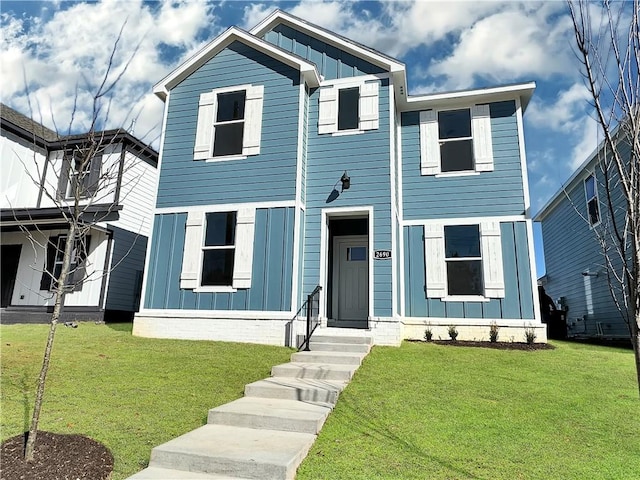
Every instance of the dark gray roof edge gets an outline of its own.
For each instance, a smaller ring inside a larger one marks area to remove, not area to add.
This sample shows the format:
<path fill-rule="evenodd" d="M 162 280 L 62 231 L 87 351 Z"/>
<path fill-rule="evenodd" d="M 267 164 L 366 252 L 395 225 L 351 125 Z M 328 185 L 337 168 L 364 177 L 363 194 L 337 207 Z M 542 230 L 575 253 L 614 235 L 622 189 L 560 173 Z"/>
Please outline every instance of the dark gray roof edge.
<path fill-rule="evenodd" d="M 58 147 L 62 147 L 71 143 L 79 142 L 88 137 L 88 133 L 65 135 L 59 135 L 54 131 L 35 121 L 17 111 L 3 103 L 0 103 L 0 118 L 1 126 L 30 141 L 34 141 L 41 146 L 51 149 Z M 158 153 L 152 147 L 123 129 L 120 128 L 93 132 L 95 135 L 99 135 L 111 140 L 117 139 L 122 140 L 133 147 L 137 153 L 145 155 L 153 166 L 157 167 L 158 157 Z"/>

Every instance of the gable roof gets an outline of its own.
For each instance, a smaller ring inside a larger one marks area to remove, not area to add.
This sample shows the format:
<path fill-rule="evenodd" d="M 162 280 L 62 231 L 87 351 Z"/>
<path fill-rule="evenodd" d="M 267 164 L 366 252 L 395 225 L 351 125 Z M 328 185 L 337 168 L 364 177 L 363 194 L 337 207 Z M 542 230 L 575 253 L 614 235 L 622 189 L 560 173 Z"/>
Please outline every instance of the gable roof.
<path fill-rule="evenodd" d="M 47 141 L 54 141 L 59 139 L 59 135 L 54 131 L 11 108 L 3 103 L 0 103 L 0 121 L 3 128 L 8 128 L 12 130 L 17 134 L 24 137 L 35 137 Z"/>
<path fill-rule="evenodd" d="M 153 91 L 161 100 L 165 101 L 168 92 L 234 41 L 238 41 L 286 64 L 299 70 L 309 85 L 316 88 L 320 83 L 320 77 L 314 64 L 297 55 L 290 53 L 259 38 L 237 27 L 231 27 L 210 42 L 154 86 Z"/>
<path fill-rule="evenodd" d="M 370 63 L 380 67 L 391 72 L 404 71 L 406 66 L 401 62 L 376 50 L 328 30 L 308 22 L 300 18 L 278 9 L 276 9 L 267 17 L 250 31 L 251 34 L 259 37 L 272 30 L 278 25 L 282 24 L 286 25 L 347 52 Z"/>

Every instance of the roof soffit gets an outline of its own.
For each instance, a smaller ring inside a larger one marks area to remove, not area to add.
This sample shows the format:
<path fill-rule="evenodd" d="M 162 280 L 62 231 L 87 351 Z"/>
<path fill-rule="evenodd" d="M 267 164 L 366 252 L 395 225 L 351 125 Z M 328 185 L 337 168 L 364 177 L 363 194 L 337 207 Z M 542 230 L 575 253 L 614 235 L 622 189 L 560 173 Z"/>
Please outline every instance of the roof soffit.
<path fill-rule="evenodd" d="M 233 42 L 238 41 L 286 64 L 299 70 L 309 85 L 316 88 L 320 83 L 320 77 L 316 69 L 315 65 L 296 55 L 286 51 L 236 27 L 231 27 L 202 48 L 154 86 L 153 92 L 164 101 L 169 91 L 197 70 L 208 61 Z"/>

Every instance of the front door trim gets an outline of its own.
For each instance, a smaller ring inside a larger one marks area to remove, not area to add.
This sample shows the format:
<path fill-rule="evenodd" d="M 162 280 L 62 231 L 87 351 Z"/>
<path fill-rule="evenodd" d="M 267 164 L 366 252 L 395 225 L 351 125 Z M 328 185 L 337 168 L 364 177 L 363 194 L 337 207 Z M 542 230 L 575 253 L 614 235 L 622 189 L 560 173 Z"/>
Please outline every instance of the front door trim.
<path fill-rule="evenodd" d="M 373 206 L 359 206 L 357 207 L 341 207 L 321 209 L 320 256 L 319 283 L 322 287 L 320 294 L 319 317 L 326 325 L 327 317 L 327 303 L 330 299 L 327 298 L 328 277 L 329 267 L 329 257 L 328 253 L 329 247 L 329 218 L 352 217 L 367 217 L 368 221 L 368 314 L 367 321 L 372 319 L 374 311 L 373 307 L 374 303 L 374 285 L 373 278 L 374 274 L 373 255 L 374 219 L 374 210 Z"/>

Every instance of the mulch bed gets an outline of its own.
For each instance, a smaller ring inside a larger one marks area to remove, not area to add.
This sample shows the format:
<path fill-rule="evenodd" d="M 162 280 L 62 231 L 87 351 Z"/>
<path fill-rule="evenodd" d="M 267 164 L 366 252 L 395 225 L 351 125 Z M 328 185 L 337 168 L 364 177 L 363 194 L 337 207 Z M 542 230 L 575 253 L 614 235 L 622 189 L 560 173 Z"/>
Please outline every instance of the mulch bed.
<path fill-rule="evenodd" d="M 23 457 L 24 451 L 25 435 L 20 435 L 10 438 L 2 443 L 0 453 L 0 480 L 108 480 L 113 470 L 114 460 L 110 451 L 102 444 L 85 436 L 74 434 L 58 434 L 39 430 L 36 440 L 33 462 L 26 463 Z"/>
<path fill-rule="evenodd" d="M 489 348 L 501 350 L 521 350 L 525 351 L 548 350 L 556 349 L 554 346 L 546 343 L 538 343 L 528 344 L 524 342 L 494 342 L 494 343 L 487 341 L 462 341 L 440 340 L 432 340 L 430 343 L 441 345 L 445 345 L 463 347 L 472 347 Z M 426 341 L 420 340 L 408 340 L 412 342 L 427 343 Z"/>

